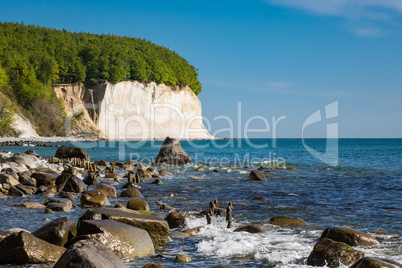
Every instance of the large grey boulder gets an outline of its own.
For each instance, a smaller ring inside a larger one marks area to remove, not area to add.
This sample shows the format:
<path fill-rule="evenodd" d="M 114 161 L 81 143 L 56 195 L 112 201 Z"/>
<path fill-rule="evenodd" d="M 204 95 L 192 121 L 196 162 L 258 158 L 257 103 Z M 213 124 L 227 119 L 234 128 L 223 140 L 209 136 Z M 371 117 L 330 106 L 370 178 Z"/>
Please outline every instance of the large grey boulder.
<path fill-rule="evenodd" d="M 126 266 L 119 257 L 108 248 L 104 246 L 101 242 L 91 239 L 79 241 L 70 246 L 67 251 L 63 254 L 53 268 L 78 268 L 76 267 L 85 268 L 126 268 Z"/>
<path fill-rule="evenodd" d="M 41 239 L 40 239 L 29 233 L 24 231 L 16 233 L 12 233 L 0 241 L 0 263 L 15 263 L 24 264 L 31 263 L 33 264 L 37 263 L 41 263 L 56 262 L 64 252 L 66 249 L 62 247 L 51 244 Z"/>
<path fill-rule="evenodd" d="M 78 221 L 77 225 L 80 225 L 80 222 L 84 220 L 91 220 L 110 219 L 146 230 L 149 234 L 155 247 L 165 245 L 169 238 L 169 227 L 168 223 L 164 220 L 158 217 L 141 212 L 139 212 L 127 209 L 117 209 L 95 208 L 96 209 L 87 210 L 84 214 Z"/>
<path fill-rule="evenodd" d="M 112 220 L 81 220 L 78 226 L 78 235 L 70 242 L 73 243 L 82 240 L 91 239 L 95 239 L 103 244 L 115 253 L 121 258 L 131 258 L 143 256 L 146 256 L 155 252 L 153 244 L 148 232 L 143 229 Z"/>
<path fill-rule="evenodd" d="M 77 230 L 74 221 L 66 217 L 62 217 L 54 220 L 50 222 L 33 232 L 31 233 L 35 236 L 52 244 L 60 246 L 64 246 L 69 240 L 76 236 Z"/>
<path fill-rule="evenodd" d="M 182 148 L 179 140 L 167 137 L 166 137 L 154 162 L 157 165 L 161 165 L 159 164 L 165 163 L 169 165 L 181 165 L 185 164 L 190 163 L 192 162 L 191 158 Z"/>
<path fill-rule="evenodd" d="M 327 238 L 331 239 L 338 242 L 342 242 L 347 244 L 351 246 L 368 246 L 380 244 L 380 242 L 373 237 L 368 234 L 364 233 L 354 230 L 342 227 L 332 227 L 325 229 L 320 238 L 320 239 Z"/>
<path fill-rule="evenodd" d="M 74 158 L 78 158 L 83 159 L 87 161 L 90 161 L 90 158 L 88 154 L 84 149 L 77 147 L 62 145 L 64 146 L 59 147 L 56 152 L 54 157 L 62 159 Z"/>

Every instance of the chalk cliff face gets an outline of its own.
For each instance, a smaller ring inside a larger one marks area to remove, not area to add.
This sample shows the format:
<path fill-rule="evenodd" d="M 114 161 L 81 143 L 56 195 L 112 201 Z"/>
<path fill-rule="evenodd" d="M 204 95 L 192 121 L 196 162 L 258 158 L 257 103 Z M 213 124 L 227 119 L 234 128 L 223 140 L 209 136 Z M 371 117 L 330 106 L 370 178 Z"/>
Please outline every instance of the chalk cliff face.
<path fill-rule="evenodd" d="M 183 139 L 209 139 L 213 138 L 204 127 L 201 116 L 201 102 L 188 86 L 181 90 L 163 85 L 158 85 L 151 83 L 147 85 L 134 81 L 124 81 L 117 84 L 113 84 L 106 82 L 89 89 L 85 88 L 82 84 L 70 85 L 59 85 L 54 87 L 57 96 L 64 100 L 67 115 L 72 118 L 71 127 L 73 135 L 84 136 L 91 133 L 105 138 L 116 139 L 163 139 L 167 136 Z"/>

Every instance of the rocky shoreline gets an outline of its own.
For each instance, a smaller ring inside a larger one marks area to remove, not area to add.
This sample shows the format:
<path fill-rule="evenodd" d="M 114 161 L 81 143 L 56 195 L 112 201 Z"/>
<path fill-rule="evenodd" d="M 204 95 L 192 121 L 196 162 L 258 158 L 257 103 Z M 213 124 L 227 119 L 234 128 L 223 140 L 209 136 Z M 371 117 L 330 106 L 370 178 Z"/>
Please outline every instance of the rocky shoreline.
<path fill-rule="evenodd" d="M 0 153 L 0 199 L 13 198 L 17 206 L 28 209 L 36 207 L 42 209 L 43 213 L 66 212 L 82 210 L 81 216 L 76 223 L 67 217 L 61 217 L 49 222 L 31 233 L 20 229 L 0 230 L 0 264 L 14 264 L 56 263 L 55 267 L 126 267 L 125 262 L 140 257 L 152 255 L 176 237 L 189 238 L 207 226 L 211 217 L 225 217 L 229 228 L 233 206 L 230 202 L 227 208 L 218 208 L 218 201 L 211 201 L 208 209 L 199 211 L 199 217 L 205 218 L 205 224 L 189 229 L 186 225 L 186 218 L 189 212 L 177 210 L 165 203 L 159 203 L 159 211 L 151 211 L 147 201 L 140 192 L 147 187 L 143 180 L 151 179 L 153 184 L 161 184 L 164 176 L 172 175 L 166 168 L 191 162 L 190 156 L 184 151 L 176 140 L 166 138 L 155 161 L 156 165 L 147 166 L 128 161 L 124 163 L 116 161 L 108 162 L 102 160 L 92 161 L 84 149 L 60 145 L 54 157 L 44 160 L 34 155 L 32 151 L 21 153 Z M 331 267 L 348 266 L 355 268 L 374 267 L 402 267 L 402 265 L 390 260 L 366 257 L 361 248 L 378 246 L 381 242 L 374 233 L 369 234 L 346 228 L 334 226 L 323 231 L 321 236 L 306 261 L 306 265 Z M 270 219 L 270 224 L 284 228 L 304 228 L 308 223 L 296 217 L 277 216 Z M 259 223 L 236 228 L 234 232 L 260 233 L 266 231 Z M 262 169 L 252 171 L 247 178 L 251 181 L 266 181 L 265 176 Z M 118 196 L 129 198 L 128 202 L 110 207 L 110 199 Z M 18 202 L 21 198 L 33 195 L 39 196 L 43 203 Z M 190 262 L 191 258 L 184 254 L 177 254 L 173 262 Z M 165 267 L 152 262 L 143 267 Z M 387 234 L 394 237 L 398 235 Z"/>

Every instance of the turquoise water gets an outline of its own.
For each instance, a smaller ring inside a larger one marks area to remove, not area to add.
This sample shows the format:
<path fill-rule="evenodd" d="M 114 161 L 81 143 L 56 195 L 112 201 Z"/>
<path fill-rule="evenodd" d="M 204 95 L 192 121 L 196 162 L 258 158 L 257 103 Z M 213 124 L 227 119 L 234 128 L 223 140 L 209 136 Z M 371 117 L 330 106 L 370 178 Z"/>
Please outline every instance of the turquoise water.
<path fill-rule="evenodd" d="M 163 185 L 149 184 L 153 179 L 144 180 L 141 191 L 153 211 L 158 211 L 157 201 L 164 202 L 188 214 L 188 228 L 206 224 L 205 219 L 195 214 L 207 208 L 209 201 L 217 199 L 223 208 L 230 201 L 234 204 L 233 212 L 234 224 L 232 229 L 227 229 L 224 218 L 214 217 L 212 225 L 188 239 L 175 239 L 151 258 L 140 258 L 130 263 L 129 267 L 139 267 L 151 261 L 174 267 L 178 265 L 171 262 L 177 253 L 187 253 L 194 260 L 185 267 L 204 267 L 227 264 L 250 267 L 306 267 L 305 260 L 323 230 L 330 226 L 343 226 L 366 232 L 375 230 L 402 235 L 402 139 L 339 139 L 337 155 L 335 143 L 331 143 L 328 149 L 326 139 L 310 139 L 303 142 L 316 152 L 324 154 L 327 148 L 333 161 L 338 155 L 338 165 L 334 166 L 317 159 L 307 150 L 301 139 L 281 139 L 275 140 L 254 139 L 248 140 L 181 141 L 183 149 L 190 154 L 194 163 L 180 168 L 180 173 L 174 173 L 163 178 Z M 93 160 L 103 159 L 107 161 L 117 160 L 124 161 L 131 159 L 145 164 L 154 161 L 162 142 L 108 142 L 75 144 L 85 148 Z M 18 227 L 33 231 L 45 223 L 41 220 L 46 217 L 53 219 L 64 215 L 76 220 L 84 211 L 76 207 L 72 212 L 46 215 L 30 210 L 12 207 L 11 204 L 21 200 L 10 199 L 0 201 L 0 229 L 6 230 L 13 227 Z M 390 258 L 402 263 L 402 246 L 400 238 L 378 237 L 383 242 L 381 246 L 361 249 L 369 256 Z M 306 229 L 286 229 L 270 226 L 267 220 L 276 215 L 297 216 L 309 223 Z M 247 180 L 249 172 L 261 166 L 268 167 L 277 165 L 289 168 L 262 171 L 267 175 L 267 182 L 253 182 Z M 241 224 L 257 223 L 265 227 L 266 232 L 259 234 L 234 233 L 233 229 Z M 53 156 L 57 148 L 33 148 L 43 157 Z M 2 147 L 3 151 L 24 152 L 28 147 Z M 112 205 L 119 203 L 125 204 L 128 200 L 124 198 L 111 198 Z M 43 202 L 41 197 L 33 196 L 25 200 Z M 206 169 L 202 172 L 194 171 L 202 164 Z M 253 196 L 263 196 L 266 200 L 254 200 Z M 200 179 L 190 179 L 195 175 Z M 175 197 L 168 197 L 171 192 Z M 214 168 L 221 172 L 213 172 Z"/>

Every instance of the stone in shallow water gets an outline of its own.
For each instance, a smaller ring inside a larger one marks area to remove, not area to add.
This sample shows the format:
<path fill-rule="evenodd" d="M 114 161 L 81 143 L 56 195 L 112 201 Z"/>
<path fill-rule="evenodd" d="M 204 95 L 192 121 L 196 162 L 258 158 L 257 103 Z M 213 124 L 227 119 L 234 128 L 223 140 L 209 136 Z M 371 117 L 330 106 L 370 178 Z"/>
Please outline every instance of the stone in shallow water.
<path fill-rule="evenodd" d="M 192 162 L 191 158 L 182 148 L 179 140 L 167 137 L 166 137 L 154 162 L 156 165 L 160 165 L 161 163 L 165 163 L 171 165 L 181 165 L 185 164 L 190 163 Z"/>
<path fill-rule="evenodd" d="M 281 227 L 303 227 L 307 225 L 307 224 L 303 219 L 296 217 L 280 216 L 276 216 L 272 218 L 269 221 L 270 224 L 275 225 Z"/>
<path fill-rule="evenodd" d="M 143 197 L 139 190 L 134 188 L 130 188 L 124 191 L 120 194 L 120 197 Z"/>
<path fill-rule="evenodd" d="M 149 211 L 149 206 L 147 202 L 143 199 L 135 197 L 136 198 L 131 199 L 127 204 L 127 208 L 129 209 L 136 210 L 140 210 Z"/>
<path fill-rule="evenodd" d="M 377 245 L 381 243 L 373 237 L 368 234 L 364 233 L 354 230 L 342 227 L 331 227 L 326 229 L 325 229 L 320 238 L 321 239 L 325 238 L 329 238 L 335 241 L 342 242 L 347 244 L 351 246 L 366 246 Z"/>
<path fill-rule="evenodd" d="M 191 261 L 191 257 L 190 257 L 185 254 L 179 254 L 175 257 L 174 262 L 184 263 L 189 262 Z"/>
<path fill-rule="evenodd" d="M 250 225 L 238 228 L 233 231 L 236 232 L 240 232 L 242 231 L 250 233 L 260 233 L 265 231 L 263 227 L 257 224 L 254 224 Z"/>
<path fill-rule="evenodd" d="M 66 217 L 62 217 L 48 223 L 35 231 L 32 234 L 39 238 L 48 242 L 55 245 L 63 246 L 78 233 L 74 221 Z"/>
<path fill-rule="evenodd" d="M 102 190 L 98 189 L 94 189 L 94 190 L 86 192 L 82 194 L 80 199 L 81 203 L 81 206 L 85 208 L 98 207 L 108 206 L 111 204 L 110 203 L 106 195 Z"/>
<path fill-rule="evenodd" d="M 351 266 L 350 268 L 399 268 L 397 267 L 402 268 L 402 264 L 399 263 L 395 261 L 387 259 L 376 258 L 370 257 L 364 257 Z"/>
<path fill-rule="evenodd" d="M 248 179 L 254 181 L 266 181 L 266 179 L 264 175 L 259 171 L 258 170 L 254 170 L 250 172 Z"/>

